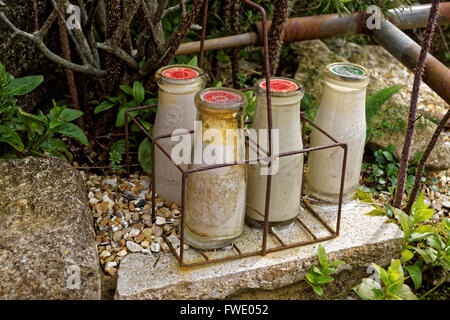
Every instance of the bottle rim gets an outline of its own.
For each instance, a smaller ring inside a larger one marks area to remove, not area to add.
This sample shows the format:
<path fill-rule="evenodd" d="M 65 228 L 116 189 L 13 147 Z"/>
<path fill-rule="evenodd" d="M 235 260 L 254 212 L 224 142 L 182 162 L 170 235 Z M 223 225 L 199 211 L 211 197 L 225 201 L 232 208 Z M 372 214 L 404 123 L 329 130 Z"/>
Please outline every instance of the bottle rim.
<path fill-rule="evenodd" d="M 361 82 L 366 80 L 370 77 L 370 72 L 364 67 L 360 65 L 352 63 L 346 62 L 336 62 L 327 65 L 324 69 L 325 75 L 333 79 L 349 82 Z"/>
<path fill-rule="evenodd" d="M 304 88 L 302 84 L 297 80 L 285 77 L 270 77 L 271 93 L 271 97 L 284 97 L 293 96 L 301 94 L 304 94 Z M 265 84 L 267 79 L 263 78 L 257 81 L 254 85 L 254 90 L 255 94 L 265 94 L 267 91 Z"/>
<path fill-rule="evenodd" d="M 208 88 L 201 90 L 196 93 L 195 97 L 196 107 L 200 110 L 208 109 L 216 111 L 222 111 L 227 113 L 232 112 L 242 111 L 247 104 L 247 98 L 245 94 L 238 90 L 230 88 L 220 87 L 215 87 L 213 88 Z"/>
<path fill-rule="evenodd" d="M 178 85 L 189 84 L 196 83 L 200 81 L 204 81 L 206 74 L 203 69 L 195 66 L 184 64 L 176 64 L 164 66 L 157 70 L 156 74 L 156 78 L 158 82 L 163 81 L 166 83 Z M 173 70 L 173 73 L 168 71 Z"/>

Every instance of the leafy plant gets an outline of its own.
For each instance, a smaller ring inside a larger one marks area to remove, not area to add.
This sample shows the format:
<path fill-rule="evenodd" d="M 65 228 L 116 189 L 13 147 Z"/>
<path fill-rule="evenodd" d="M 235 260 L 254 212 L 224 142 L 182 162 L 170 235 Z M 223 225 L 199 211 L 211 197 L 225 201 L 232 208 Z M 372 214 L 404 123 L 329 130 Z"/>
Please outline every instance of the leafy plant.
<path fill-rule="evenodd" d="M 439 228 L 426 222 L 436 213 L 424 202 L 423 193 L 421 193 L 411 209 L 411 216 L 398 209 L 392 207 L 393 213 L 403 232 L 404 236 L 402 247 L 401 259 L 395 261 L 394 269 L 397 273 L 401 273 L 401 277 L 397 276 L 398 281 L 393 284 L 388 269 L 386 277 L 386 271 L 378 266 L 373 265 L 384 283 L 384 288 L 378 283 L 371 279 L 365 279 L 355 290 L 362 299 L 368 299 L 372 300 L 379 299 L 416 299 L 417 297 L 409 293 L 410 288 L 403 284 L 404 280 L 411 279 L 414 285 L 414 289 L 418 290 L 422 285 L 423 272 L 432 268 L 441 268 L 446 272 L 446 276 L 435 286 L 419 298 L 422 299 L 431 293 L 448 280 L 448 273 L 450 270 L 450 222 L 447 217 L 441 222 L 442 232 L 439 231 Z M 406 279 L 403 275 L 403 268 L 409 275 Z M 403 283 L 400 289 L 400 283 Z"/>
<path fill-rule="evenodd" d="M 10 153 L 1 154 L 2 158 L 14 158 L 19 153 L 25 156 L 32 155 L 42 155 L 46 152 L 54 156 L 72 158 L 72 156 L 63 140 L 57 137 L 57 135 L 73 138 L 85 145 L 89 144 L 83 131 L 71 122 L 84 115 L 81 111 L 68 108 L 65 106 L 59 106 L 53 100 L 53 107 L 48 114 L 44 114 L 40 109 L 37 115 L 31 114 L 23 110 L 17 104 L 16 96 L 24 95 L 35 89 L 43 80 L 43 76 L 33 76 L 15 79 L 12 75 L 6 72 L 4 65 L 0 64 L 0 143 L 4 143 L 12 147 L 16 154 Z"/>
<path fill-rule="evenodd" d="M 315 265 L 311 266 L 309 271 L 306 275 L 306 279 L 308 284 L 312 287 L 315 293 L 319 296 L 323 296 L 326 298 L 324 295 L 322 286 L 335 280 L 331 275 L 336 271 L 339 265 L 347 263 L 346 262 L 339 260 L 329 263 L 326 252 L 322 245 L 319 244 L 318 251 L 318 258 L 320 266 Z"/>
<path fill-rule="evenodd" d="M 377 150 L 373 154 L 376 163 L 362 163 L 362 170 L 365 176 L 365 183 L 372 187 L 370 191 L 374 193 L 381 191 L 389 191 L 391 195 L 393 195 L 398 181 L 398 177 L 399 163 L 394 158 L 395 145 L 391 144 L 386 149 L 382 150 L 383 149 Z M 418 153 L 414 159 L 409 164 L 405 190 L 409 195 L 414 184 L 415 175 L 418 163 L 423 154 L 424 153 Z M 432 190 L 437 191 L 436 185 L 439 181 L 435 178 L 428 179 L 423 177 L 421 182 L 425 182 Z"/>
<path fill-rule="evenodd" d="M 361 284 L 357 285 L 353 290 L 357 293 L 360 298 L 364 300 L 416 300 L 417 298 L 408 285 L 404 283 L 406 279 L 405 277 L 403 268 L 399 259 L 392 261 L 387 271 L 386 270 L 374 263 L 372 264 L 381 280 L 381 284 L 380 282 L 370 278 L 363 279 Z"/>

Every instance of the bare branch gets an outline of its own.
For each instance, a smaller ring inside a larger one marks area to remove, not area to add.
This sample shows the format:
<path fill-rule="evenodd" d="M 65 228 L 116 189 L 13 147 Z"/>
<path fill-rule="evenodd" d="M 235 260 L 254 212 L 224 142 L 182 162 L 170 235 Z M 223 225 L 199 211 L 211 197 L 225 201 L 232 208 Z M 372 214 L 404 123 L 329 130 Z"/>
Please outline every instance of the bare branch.
<path fill-rule="evenodd" d="M 0 12 L 0 19 L 4 21 L 10 28 L 14 33 L 19 35 L 32 41 L 41 51 L 44 55 L 52 61 L 74 71 L 78 72 L 92 75 L 97 76 L 102 76 L 106 75 L 106 71 L 95 68 L 90 65 L 81 65 L 73 63 L 57 55 L 47 48 L 43 41 L 38 35 L 38 33 L 32 34 L 26 32 L 17 28 L 6 16 L 3 12 Z"/>
<path fill-rule="evenodd" d="M 120 23 L 111 38 L 111 41 L 115 44 L 119 43 L 123 35 L 128 28 L 138 9 L 141 3 L 137 0 L 131 0 L 132 2 L 131 6 L 128 9 L 125 15 L 121 20 Z"/>
<path fill-rule="evenodd" d="M 172 7 L 167 8 L 164 12 L 161 18 L 161 19 L 165 17 L 164 16 L 170 13 L 179 9 L 180 9 L 180 5 L 184 5 L 183 6 L 188 3 L 192 1 L 190 0 L 180 0 L 180 4 L 176 5 Z"/>
<path fill-rule="evenodd" d="M 157 27 L 153 24 L 151 14 L 144 0 L 140 0 L 144 15 L 147 21 L 148 27 L 150 31 L 152 37 L 156 46 L 156 51 L 160 53 L 164 50 L 164 46 L 165 44 L 164 40 L 164 36 L 162 33 L 162 29 Z"/>
<path fill-rule="evenodd" d="M 57 9 L 54 8 L 52 12 L 44 24 L 41 28 L 37 33 L 36 35 L 40 38 L 43 39 L 48 32 L 48 31 L 58 16 L 58 14 Z"/>
<path fill-rule="evenodd" d="M 169 0 L 160 0 L 156 11 L 154 15 L 154 22 L 155 24 L 162 20 L 162 19 L 164 12 L 165 8 L 167 7 L 168 1 Z"/>
<path fill-rule="evenodd" d="M 119 58 L 125 62 L 132 68 L 136 70 L 139 68 L 138 62 L 130 55 L 127 52 L 116 46 L 113 46 L 108 43 L 95 43 L 98 48 L 103 50 Z"/>
<path fill-rule="evenodd" d="M 179 0 L 179 4 L 181 11 L 181 17 L 184 18 L 186 17 L 186 7 L 184 1 L 185 0 Z"/>

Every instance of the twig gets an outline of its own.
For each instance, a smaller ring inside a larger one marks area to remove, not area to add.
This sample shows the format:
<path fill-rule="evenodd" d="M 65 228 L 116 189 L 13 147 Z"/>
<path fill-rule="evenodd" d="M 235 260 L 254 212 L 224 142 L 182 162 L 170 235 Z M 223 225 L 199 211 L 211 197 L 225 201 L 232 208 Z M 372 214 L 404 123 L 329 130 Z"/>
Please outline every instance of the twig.
<path fill-rule="evenodd" d="M 174 6 L 170 7 L 163 11 L 165 12 L 163 13 L 161 18 L 164 18 L 164 16 L 170 13 L 179 9 L 180 9 L 180 4 L 184 5 L 192 1 L 190 0 L 184 0 L 179 2 L 181 3 Z"/>
<path fill-rule="evenodd" d="M 438 125 L 428 145 L 417 166 L 414 184 L 406 207 L 405 212 L 409 214 L 411 210 L 413 203 L 414 203 L 421 185 L 421 181 L 423 174 L 425 164 L 434 148 L 437 141 L 447 122 L 450 118 L 450 109 L 449 109 Z"/>
<path fill-rule="evenodd" d="M 120 48 L 116 46 L 114 47 L 105 43 L 96 43 L 96 47 L 105 51 L 119 58 L 125 62 L 133 69 L 137 70 L 139 67 L 138 62 L 130 55 L 127 52 Z"/>
<path fill-rule="evenodd" d="M 154 15 L 154 22 L 155 24 L 162 20 L 162 16 L 163 16 L 165 8 L 167 7 L 168 1 L 169 0 L 159 0 L 159 4 Z"/>
<path fill-rule="evenodd" d="M 47 58 L 56 63 L 61 65 L 74 71 L 92 75 L 97 76 L 102 76 L 106 75 L 106 71 L 96 68 L 90 65 L 81 65 L 73 63 L 61 57 L 49 50 L 40 37 L 41 34 L 39 32 L 34 34 L 34 35 L 19 29 L 9 20 L 3 12 L 0 12 L 0 19 L 4 21 L 10 28 L 13 32 L 19 35 L 32 41 L 41 51 Z"/>
<path fill-rule="evenodd" d="M 34 30 L 36 33 L 39 29 L 39 19 L 38 4 L 38 0 L 33 0 L 34 19 Z"/>
<path fill-rule="evenodd" d="M 407 131 L 403 147 L 398 177 L 397 189 L 394 200 L 393 205 L 396 208 L 400 208 L 404 191 L 407 172 L 408 162 L 412 139 L 414 132 L 419 92 L 425 66 L 426 59 L 433 37 L 433 33 L 436 22 L 439 4 L 440 0 L 433 0 L 428 21 L 425 38 L 423 42 L 416 69 L 411 100 Z"/>

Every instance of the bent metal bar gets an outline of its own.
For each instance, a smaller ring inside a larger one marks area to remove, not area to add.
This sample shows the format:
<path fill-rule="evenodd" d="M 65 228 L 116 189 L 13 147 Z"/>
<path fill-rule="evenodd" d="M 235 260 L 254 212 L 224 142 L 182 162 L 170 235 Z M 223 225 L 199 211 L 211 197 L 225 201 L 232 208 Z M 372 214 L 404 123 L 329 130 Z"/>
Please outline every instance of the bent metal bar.
<path fill-rule="evenodd" d="M 260 6 L 248 0 L 242 0 L 242 2 L 256 9 L 261 13 L 264 42 L 264 68 L 266 76 L 267 106 L 268 150 L 261 150 L 260 154 L 266 155 L 258 158 L 204 166 L 196 168 L 185 169 L 180 165 L 173 162 L 170 151 L 166 150 L 159 140 L 173 136 L 171 133 L 153 137 L 139 121 L 139 116 L 133 116 L 131 112 L 158 107 L 155 105 L 151 105 L 128 109 L 125 114 L 126 158 L 128 173 L 130 172 L 128 137 L 129 139 L 128 118 L 132 120 L 151 141 L 152 145 L 152 169 L 155 173 L 155 149 L 158 148 L 168 159 L 177 170 L 182 174 L 181 191 L 180 246 L 178 251 L 163 233 L 163 238 L 178 261 L 181 267 L 190 267 L 239 259 L 246 257 L 260 255 L 315 243 L 332 239 L 339 235 L 347 157 L 347 144 L 339 142 L 328 133 L 307 119 L 302 112 L 301 120 L 309 124 L 329 138 L 333 143 L 325 145 L 275 154 L 272 153 L 272 116 L 268 40 L 265 10 Z M 267 161 L 269 169 L 274 159 L 331 148 L 343 148 L 343 153 L 340 192 L 337 210 L 336 228 L 332 227 L 304 201 L 302 202 L 315 219 L 323 225 L 330 235 L 320 237 L 315 235 L 298 217 L 295 221 L 309 234 L 312 240 L 286 244 L 271 226 L 269 229 L 269 214 L 272 176 L 268 174 L 267 179 L 262 242 L 260 250 L 246 252 L 233 243 L 234 255 L 211 259 L 201 250 L 197 250 L 205 260 L 201 261 L 186 262 L 184 258 L 185 230 L 186 186 L 189 175 L 198 172 L 245 164 L 256 161 Z M 267 242 L 269 231 L 278 242 L 278 246 L 267 248 Z M 156 192 L 152 192 L 152 219 L 156 219 L 155 204 Z M 152 189 L 156 190 L 155 174 L 152 174 Z M 206 19 L 203 19 L 203 28 L 206 29 Z M 256 144 L 250 138 L 249 143 Z M 191 129 L 190 134 L 195 133 Z M 185 132 L 178 135 L 186 135 Z"/>

